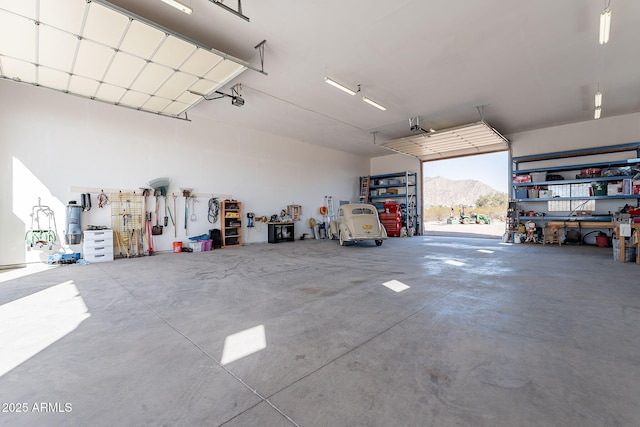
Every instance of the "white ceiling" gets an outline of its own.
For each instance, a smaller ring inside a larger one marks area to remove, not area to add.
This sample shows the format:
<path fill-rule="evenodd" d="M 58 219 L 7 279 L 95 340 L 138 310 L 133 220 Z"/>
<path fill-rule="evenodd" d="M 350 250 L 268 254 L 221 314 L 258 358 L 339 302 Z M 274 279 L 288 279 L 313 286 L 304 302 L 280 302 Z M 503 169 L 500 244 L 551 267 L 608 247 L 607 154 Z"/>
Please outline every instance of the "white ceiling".
<path fill-rule="evenodd" d="M 606 1 L 565 0 L 561 1 L 465 0 L 438 1 L 418 0 L 352 0 L 348 1 L 244 0 L 241 11 L 251 19 L 249 23 L 207 0 L 182 0 L 194 10 L 189 16 L 157 0 L 115 0 L 111 2 L 194 40 L 244 60 L 260 69 L 259 51 L 253 47 L 266 39 L 264 66 L 267 76 L 249 69 L 222 89 L 229 93 L 231 85 L 242 82 L 245 106 L 234 107 L 228 98 L 200 103 L 189 114 L 190 119 L 221 122 L 277 134 L 311 143 L 372 156 L 391 153 L 373 142 L 379 142 L 411 135 L 408 118 L 419 116 L 421 128 L 442 129 L 479 121 L 477 106 L 483 105 L 483 119 L 505 136 L 517 132 L 594 119 L 594 94 L 599 87 L 603 94 L 603 118 L 640 111 L 640 1 L 611 0 L 611 41 L 605 45 L 598 45 L 599 15 Z M 324 83 L 325 75 L 355 89 L 360 84 L 364 95 L 388 107 L 383 112 Z M 237 0 L 225 0 L 225 5 L 237 9 Z"/>

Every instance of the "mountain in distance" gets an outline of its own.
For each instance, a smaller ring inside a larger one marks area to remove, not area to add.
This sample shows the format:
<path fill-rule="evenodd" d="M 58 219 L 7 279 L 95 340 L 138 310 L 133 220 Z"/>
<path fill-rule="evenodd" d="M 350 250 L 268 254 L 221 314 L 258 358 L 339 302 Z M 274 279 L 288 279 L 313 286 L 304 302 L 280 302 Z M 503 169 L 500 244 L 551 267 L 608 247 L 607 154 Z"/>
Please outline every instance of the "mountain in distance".
<path fill-rule="evenodd" d="M 462 204 L 467 205 L 474 205 L 477 199 L 484 195 L 499 192 L 499 191 L 484 183 L 473 179 L 455 180 L 437 176 L 439 177 L 428 177 L 424 178 L 423 182 L 424 200 L 425 208 L 436 206 L 457 207 Z"/>

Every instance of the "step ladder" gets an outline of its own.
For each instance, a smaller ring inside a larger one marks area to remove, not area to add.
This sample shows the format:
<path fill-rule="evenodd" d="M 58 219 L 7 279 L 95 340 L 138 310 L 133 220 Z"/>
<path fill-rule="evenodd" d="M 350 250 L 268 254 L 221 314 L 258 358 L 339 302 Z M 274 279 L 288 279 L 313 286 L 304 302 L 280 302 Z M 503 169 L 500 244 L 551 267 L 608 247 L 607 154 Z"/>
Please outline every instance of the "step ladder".
<path fill-rule="evenodd" d="M 333 205 L 333 200 L 332 196 L 324 196 L 324 207 L 326 208 L 326 212 L 323 216 L 324 221 L 322 224 L 325 229 L 324 233 L 327 238 L 332 239 L 334 238 L 331 226 L 332 222 L 335 222 L 336 218 Z M 334 229 L 336 226 L 334 223 Z"/>
<path fill-rule="evenodd" d="M 364 176 L 360 178 L 360 189 L 359 202 L 362 203 L 368 203 L 369 194 L 370 180 L 370 176 Z"/>
<path fill-rule="evenodd" d="M 333 199 L 332 196 L 325 196 L 325 205 L 327 208 L 327 222 L 329 222 L 336 219 L 335 214 L 333 203 Z"/>

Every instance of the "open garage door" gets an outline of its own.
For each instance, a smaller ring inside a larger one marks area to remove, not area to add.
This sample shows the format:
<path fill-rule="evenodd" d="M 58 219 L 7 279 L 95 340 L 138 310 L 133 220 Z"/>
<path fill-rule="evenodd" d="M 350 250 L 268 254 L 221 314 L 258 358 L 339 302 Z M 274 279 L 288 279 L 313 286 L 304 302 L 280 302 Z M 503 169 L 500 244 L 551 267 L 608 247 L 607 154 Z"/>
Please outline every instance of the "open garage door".
<path fill-rule="evenodd" d="M 508 150 L 508 140 L 484 121 L 480 121 L 475 123 L 433 132 L 426 131 L 417 126 L 417 134 L 381 143 L 381 145 L 391 150 L 416 157 L 423 161 L 443 160 L 444 159 L 496 152 Z"/>

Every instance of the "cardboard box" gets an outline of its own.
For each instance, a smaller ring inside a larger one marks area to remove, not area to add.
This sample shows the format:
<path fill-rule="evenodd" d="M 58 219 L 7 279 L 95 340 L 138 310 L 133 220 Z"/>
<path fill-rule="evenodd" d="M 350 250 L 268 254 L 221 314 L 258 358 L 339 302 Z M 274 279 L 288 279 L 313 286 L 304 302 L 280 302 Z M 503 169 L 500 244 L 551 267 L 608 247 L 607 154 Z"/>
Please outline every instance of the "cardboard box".
<path fill-rule="evenodd" d="M 609 183 L 607 186 L 607 195 L 610 196 L 614 196 L 622 193 L 622 186 L 618 183 Z"/>
<path fill-rule="evenodd" d="M 386 193 L 389 194 L 398 194 L 398 189 L 394 188 L 390 188 L 388 189 L 387 189 Z"/>

